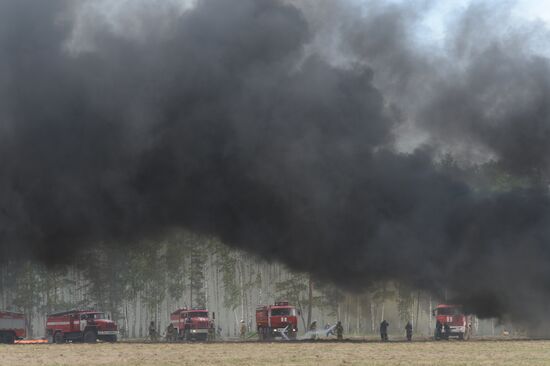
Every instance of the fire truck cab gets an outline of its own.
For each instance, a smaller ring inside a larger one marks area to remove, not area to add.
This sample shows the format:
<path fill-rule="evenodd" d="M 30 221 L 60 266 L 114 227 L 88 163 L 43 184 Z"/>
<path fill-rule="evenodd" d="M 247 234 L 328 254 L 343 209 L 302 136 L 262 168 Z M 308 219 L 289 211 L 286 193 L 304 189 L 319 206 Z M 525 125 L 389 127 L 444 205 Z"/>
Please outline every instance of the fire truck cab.
<path fill-rule="evenodd" d="M 447 339 L 451 337 L 456 337 L 462 340 L 468 340 L 471 336 L 473 332 L 473 325 L 474 317 L 473 315 L 465 314 L 461 305 L 457 305 L 439 304 L 433 311 L 433 315 L 436 319 L 436 327 L 434 335 L 436 340 L 443 339 Z M 437 321 L 441 324 L 440 329 L 438 329 Z M 448 332 L 445 331 L 446 328 Z"/>
<path fill-rule="evenodd" d="M 46 329 L 46 334 L 54 343 L 63 343 L 67 341 L 82 341 L 88 343 L 95 343 L 97 339 L 109 342 L 117 342 L 118 330 L 117 325 L 102 312 L 90 310 L 72 310 L 68 311 L 50 314 L 47 316 Z"/>
<path fill-rule="evenodd" d="M 17 340 L 23 339 L 26 335 L 25 318 L 23 314 L 14 312 L 0 311 L 0 343 L 13 344 Z"/>
<path fill-rule="evenodd" d="M 288 301 L 275 302 L 275 305 L 261 305 L 256 308 L 256 320 L 257 330 L 260 340 L 268 340 L 275 337 L 280 337 L 284 339 L 295 339 L 298 331 L 298 319 L 299 311 L 294 306 L 289 305 Z"/>
<path fill-rule="evenodd" d="M 207 309 L 195 308 L 192 309 L 188 308 L 181 308 L 171 313 L 170 320 L 172 324 L 178 331 L 178 338 L 182 340 L 198 340 L 205 341 L 209 339 L 209 334 L 214 335 L 214 324 L 213 320 L 215 316 L 213 313 L 213 319 L 211 320 Z"/>

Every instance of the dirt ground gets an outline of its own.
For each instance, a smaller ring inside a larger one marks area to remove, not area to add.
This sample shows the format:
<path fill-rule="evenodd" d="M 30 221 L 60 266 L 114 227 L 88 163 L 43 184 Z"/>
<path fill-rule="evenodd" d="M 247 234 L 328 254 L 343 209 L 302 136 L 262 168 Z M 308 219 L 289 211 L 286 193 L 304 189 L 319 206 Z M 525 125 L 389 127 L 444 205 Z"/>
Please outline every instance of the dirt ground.
<path fill-rule="evenodd" d="M 319 342 L 315 343 L 225 343 L 203 344 L 155 344 L 139 343 L 97 344 L 93 345 L 81 344 L 51 345 L 0 345 L 0 365 L 167 365 L 301 365 L 430 365 L 434 364 L 457 365 L 550 365 L 550 341 L 476 341 L 462 342 L 458 341 L 440 342 L 431 342 L 391 342 L 383 344 L 378 342 L 356 343 Z"/>

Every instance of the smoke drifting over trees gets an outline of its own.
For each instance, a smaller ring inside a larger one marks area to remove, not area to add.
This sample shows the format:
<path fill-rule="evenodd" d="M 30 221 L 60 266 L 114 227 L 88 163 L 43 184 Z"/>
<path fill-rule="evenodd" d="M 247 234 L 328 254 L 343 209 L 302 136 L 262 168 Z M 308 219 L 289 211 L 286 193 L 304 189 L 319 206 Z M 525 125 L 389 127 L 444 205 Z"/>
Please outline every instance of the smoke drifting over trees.
<path fill-rule="evenodd" d="M 460 179 L 437 169 L 435 163 L 442 149 L 463 156 L 465 151 L 478 149 L 516 174 L 547 177 L 550 151 L 549 60 L 528 43 L 546 31 L 543 27 L 511 29 L 507 34 L 497 31 L 513 19 L 486 6 L 472 6 L 456 19 L 445 46 L 431 52 L 413 36 L 424 8 L 374 2 L 360 11 L 345 2 L 319 2 L 315 12 L 308 2 L 293 3 L 273 0 L 199 1 L 188 9 L 166 3 L 156 8 L 146 1 L 130 4 L 118 28 L 91 10 L 88 2 L 9 0 L 0 2 L 0 252 L 3 259 L 32 256 L 52 264 L 69 260 L 82 248 L 104 241 L 130 246 L 138 237 L 161 237 L 166 230 L 181 227 L 218 236 L 223 242 L 352 288 L 360 288 L 377 280 L 395 279 L 439 294 L 443 290 L 481 316 L 498 316 L 529 321 L 525 303 L 534 318 L 550 305 L 550 198 L 542 186 L 497 193 L 475 189 Z M 405 152 L 397 148 L 401 141 L 415 137 L 401 133 L 405 125 L 412 125 L 414 133 L 427 136 L 423 145 Z"/>

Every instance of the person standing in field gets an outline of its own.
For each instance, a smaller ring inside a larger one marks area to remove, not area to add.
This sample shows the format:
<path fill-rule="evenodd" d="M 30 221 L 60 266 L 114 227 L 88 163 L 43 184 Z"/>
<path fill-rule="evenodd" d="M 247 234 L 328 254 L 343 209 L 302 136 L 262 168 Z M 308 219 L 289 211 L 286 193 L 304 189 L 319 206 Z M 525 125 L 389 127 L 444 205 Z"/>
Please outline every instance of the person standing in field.
<path fill-rule="evenodd" d="M 170 323 L 167 328 L 166 331 L 166 340 L 169 342 L 174 342 L 176 339 L 176 328 L 174 327 L 172 323 Z"/>
<path fill-rule="evenodd" d="M 315 320 L 310 324 L 309 329 L 310 334 L 311 332 L 311 339 L 314 340 L 317 338 L 317 321 Z"/>
<path fill-rule="evenodd" d="M 344 329 L 341 323 L 341 321 L 338 321 L 335 328 L 337 337 L 337 340 L 343 340 L 343 333 Z"/>
<path fill-rule="evenodd" d="M 240 325 L 240 337 L 243 341 L 245 339 L 246 335 L 247 328 L 245 323 L 244 320 L 241 320 Z"/>
<path fill-rule="evenodd" d="M 148 330 L 150 339 L 152 342 L 156 342 L 157 340 L 157 334 L 155 325 L 154 321 L 151 321 Z"/>
<path fill-rule="evenodd" d="M 406 333 L 407 342 L 412 340 L 413 329 L 412 325 L 410 321 L 408 321 L 405 327 Z"/>
<path fill-rule="evenodd" d="M 210 323 L 210 325 L 208 331 L 208 341 L 214 341 L 215 339 L 215 328 L 214 323 Z"/>
<path fill-rule="evenodd" d="M 388 338 L 387 329 L 389 325 L 389 323 L 385 320 L 383 320 L 380 325 L 380 332 L 381 340 L 384 341 L 388 341 Z"/>
<path fill-rule="evenodd" d="M 447 323 L 444 324 L 444 329 L 445 333 L 444 336 L 445 340 L 449 340 L 450 335 L 451 331 L 450 325 Z"/>
<path fill-rule="evenodd" d="M 435 339 L 438 340 L 440 340 L 442 337 L 442 331 L 443 327 L 442 323 L 438 320 L 437 319 L 436 324 Z"/>

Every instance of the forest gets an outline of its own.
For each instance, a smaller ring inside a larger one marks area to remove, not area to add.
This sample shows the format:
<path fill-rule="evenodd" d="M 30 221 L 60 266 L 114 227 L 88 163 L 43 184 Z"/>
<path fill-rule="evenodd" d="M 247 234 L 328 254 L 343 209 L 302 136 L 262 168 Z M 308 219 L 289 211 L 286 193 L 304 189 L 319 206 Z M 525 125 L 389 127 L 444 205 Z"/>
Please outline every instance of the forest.
<path fill-rule="evenodd" d="M 162 334 L 168 323 L 170 313 L 181 307 L 205 307 L 215 314 L 218 333 L 220 337 L 236 337 L 240 322 L 244 320 L 249 330 L 254 332 L 255 306 L 285 299 L 301 309 L 300 334 L 314 319 L 323 326 L 341 320 L 347 334 L 360 335 L 377 334 L 380 321 L 385 318 L 391 323 L 390 332 L 401 333 L 406 321 L 412 321 L 417 334 L 430 335 L 433 329 L 432 308 L 445 299 L 392 281 L 376 282 L 358 291 L 346 291 L 330 283 L 319 281 L 305 273 L 295 273 L 279 263 L 271 262 L 231 248 L 215 238 L 182 230 L 174 230 L 161 240 L 146 240 L 121 246 L 104 243 L 87 251 L 74 253 L 72 263 L 50 267 L 28 260 L 6 262 L 0 268 L 0 309 L 25 312 L 28 322 L 28 334 L 31 338 L 44 336 L 45 317 L 48 313 L 70 309 L 95 309 L 108 312 L 119 325 L 122 335 L 129 338 L 145 338 L 149 322 L 154 321 Z M 494 163 L 488 163 L 469 169 L 461 168 L 457 162 L 445 156 L 439 163 L 440 168 L 453 175 L 460 174 L 479 189 L 506 190 L 512 187 L 533 185 L 531 181 L 511 176 Z M 479 332 L 489 334 L 500 332 L 496 320 L 480 321 Z"/>
<path fill-rule="evenodd" d="M 234 337 L 242 318 L 253 331 L 256 305 L 285 299 L 301 309 L 300 327 L 302 331 L 313 319 L 324 325 L 341 320 L 345 324 L 347 333 L 366 334 L 377 332 L 377 324 L 385 317 L 398 322 L 401 329 L 408 320 L 419 318 L 425 322 L 422 327 L 428 330 L 430 306 L 436 300 L 399 284 L 382 283 L 358 294 L 347 293 L 330 284 L 320 283 L 303 273 L 293 273 L 280 264 L 268 262 L 229 248 L 215 239 L 181 231 L 161 242 L 145 242 L 134 245 L 131 250 L 113 249 L 106 245 L 94 251 L 77 255 L 73 264 L 56 268 L 48 268 L 32 262 L 10 263 L 2 268 L 0 276 L 0 306 L 4 309 L 21 311 L 27 314 L 29 336 L 42 336 L 46 313 L 75 308 L 86 309 L 91 308 L 109 312 L 119 325 L 124 335 L 131 338 L 145 338 L 149 321 L 155 321 L 161 333 L 168 324 L 169 313 L 183 306 L 205 307 L 216 314 L 216 324 L 221 337 Z"/>

